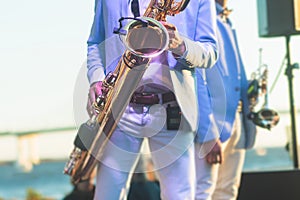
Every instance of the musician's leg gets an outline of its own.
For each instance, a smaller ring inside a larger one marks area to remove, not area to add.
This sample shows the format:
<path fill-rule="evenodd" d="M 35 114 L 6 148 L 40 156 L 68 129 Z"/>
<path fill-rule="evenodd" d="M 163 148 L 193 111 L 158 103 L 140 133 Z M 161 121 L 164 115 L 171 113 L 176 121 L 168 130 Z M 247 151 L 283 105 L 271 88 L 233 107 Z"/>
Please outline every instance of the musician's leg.
<path fill-rule="evenodd" d="M 195 175 L 194 152 L 194 145 L 193 141 L 194 137 L 193 133 L 190 130 L 188 123 L 183 119 L 181 130 L 174 130 L 172 131 L 164 129 L 153 137 L 149 138 L 149 144 L 155 169 L 157 173 L 159 179 L 161 190 L 161 198 L 165 200 L 187 200 L 194 199 L 195 187 Z"/>
<path fill-rule="evenodd" d="M 245 151 L 247 151 L 243 148 L 245 141 L 245 131 L 242 125 L 242 113 L 237 113 L 233 129 L 233 133 L 227 142 L 224 151 L 224 162 L 220 166 L 218 173 L 218 178 L 215 190 L 213 194 L 213 200 L 233 200 L 237 199 L 238 194 L 238 190 L 240 185 L 241 176 L 244 163 L 245 155 Z"/>
<path fill-rule="evenodd" d="M 216 186 L 217 179 L 219 167 L 221 165 L 217 164 L 209 164 L 206 160 L 205 155 L 204 157 L 199 155 L 199 153 L 203 145 L 199 143 L 195 143 L 195 154 L 196 174 L 197 181 L 196 190 L 196 195 L 195 199 L 198 200 L 210 200 L 212 199 L 212 195 Z"/>
<path fill-rule="evenodd" d="M 138 157 L 138 153 L 140 150 L 140 146 L 142 142 L 142 138 L 136 138 L 123 132 L 121 129 L 117 128 L 110 139 L 111 143 L 107 147 L 98 167 L 98 171 L 96 179 L 96 183 L 95 200 L 101 200 L 105 199 L 110 200 L 119 200 L 121 194 L 125 188 L 129 173 L 135 167 L 135 163 Z"/>

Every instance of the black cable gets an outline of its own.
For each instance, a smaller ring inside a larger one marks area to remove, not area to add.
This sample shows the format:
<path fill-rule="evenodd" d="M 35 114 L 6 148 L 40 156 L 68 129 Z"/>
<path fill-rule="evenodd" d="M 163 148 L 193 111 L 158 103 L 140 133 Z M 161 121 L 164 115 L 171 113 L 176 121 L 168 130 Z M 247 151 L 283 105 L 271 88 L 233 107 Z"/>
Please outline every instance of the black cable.
<path fill-rule="evenodd" d="M 277 74 L 273 82 L 271 87 L 270 88 L 269 92 L 270 94 L 273 90 L 276 84 L 283 69 L 283 68 L 285 65 L 287 58 L 287 53 L 284 57 L 281 65 L 278 72 L 277 73 Z"/>

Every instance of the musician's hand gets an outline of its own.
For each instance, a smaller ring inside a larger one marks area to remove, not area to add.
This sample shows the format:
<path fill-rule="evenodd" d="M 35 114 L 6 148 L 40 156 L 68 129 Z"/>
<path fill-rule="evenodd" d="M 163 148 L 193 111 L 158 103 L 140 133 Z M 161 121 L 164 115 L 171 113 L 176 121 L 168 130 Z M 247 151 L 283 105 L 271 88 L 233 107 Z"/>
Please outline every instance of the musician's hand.
<path fill-rule="evenodd" d="M 222 141 L 219 140 L 215 141 L 208 142 L 205 144 L 204 142 L 204 145 L 211 146 L 213 145 L 212 149 L 209 152 L 206 156 L 206 161 L 210 164 L 215 164 L 219 163 L 221 164 L 223 160 L 222 149 L 221 142 Z M 212 142 L 213 142 L 216 144 L 208 144 Z"/>
<path fill-rule="evenodd" d="M 93 106 L 93 104 L 96 100 L 98 96 L 102 94 L 102 82 L 101 81 L 97 82 L 96 82 L 91 85 L 89 91 L 88 97 L 87 108 L 86 108 L 89 115 L 91 118 L 95 113 L 96 115 L 95 110 Z"/>
<path fill-rule="evenodd" d="M 186 50 L 186 47 L 184 42 L 182 38 L 177 30 L 176 26 L 172 24 L 165 22 L 161 22 L 165 27 L 168 31 L 169 35 L 169 43 L 168 47 L 170 51 L 174 54 L 175 57 L 179 57 L 183 55 Z"/>

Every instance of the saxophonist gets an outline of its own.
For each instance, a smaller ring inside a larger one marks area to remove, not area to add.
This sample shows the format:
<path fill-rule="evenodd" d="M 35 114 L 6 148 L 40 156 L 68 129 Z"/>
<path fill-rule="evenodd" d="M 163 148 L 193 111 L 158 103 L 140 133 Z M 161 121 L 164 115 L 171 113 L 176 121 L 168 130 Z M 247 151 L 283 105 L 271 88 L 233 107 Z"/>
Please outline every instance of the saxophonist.
<path fill-rule="evenodd" d="M 159 55 L 152 58 L 138 86 L 133 94 L 127 107 L 111 137 L 100 160 L 96 178 L 95 200 L 118 200 L 126 193 L 124 189 L 141 151 L 142 142 L 146 139 L 153 160 L 155 171 L 160 181 L 161 193 L 161 198 L 171 200 L 194 200 L 195 190 L 194 133 L 197 127 L 197 106 L 195 68 L 211 68 L 217 60 L 216 27 L 215 0 L 191 0 L 185 1 L 187 5 L 183 11 L 173 16 L 168 16 L 166 22 L 161 22 L 168 31 L 169 38 L 168 47 Z M 113 32 L 114 28 L 120 26 L 119 18 L 124 17 L 137 17 L 148 8 L 151 0 L 96 0 L 94 18 L 89 37 L 87 42 L 88 46 L 87 63 L 90 86 L 87 110 L 92 115 L 95 111 L 92 105 L 101 93 L 102 81 L 107 73 L 113 70 L 120 54 L 115 53 L 122 49 L 122 42 L 118 40 Z M 162 5 L 169 1 L 162 1 L 156 0 L 155 4 Z M 170 1 L 175 5 L 181 1 Z M 204 96 L 209 94 L 203 92 Z"/>

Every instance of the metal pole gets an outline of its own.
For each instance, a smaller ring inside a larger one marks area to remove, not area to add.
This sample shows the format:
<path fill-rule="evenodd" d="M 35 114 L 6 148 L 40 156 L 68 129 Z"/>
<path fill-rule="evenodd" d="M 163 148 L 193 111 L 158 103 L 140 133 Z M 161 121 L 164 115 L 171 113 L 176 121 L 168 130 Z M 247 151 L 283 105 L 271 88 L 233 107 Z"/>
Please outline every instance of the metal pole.
<path fill-rule="evenodd" d="M 286 41 L 287 59 L 287 67 L 285 73 L 288 79 L 289 89 L 290 108 L 291 122 L 292 140 L 292 144 L 293 158 L 294 168 L 297 169 L 299 168 L 298 157 L 298 146 L 296 129 L 295 110 L 294 102 L 293 89 L 293 70 L 294 66 L 292 64 L 291 66 L 290 53 L 290 35 L 287 35 L 286 37 Z"/>

